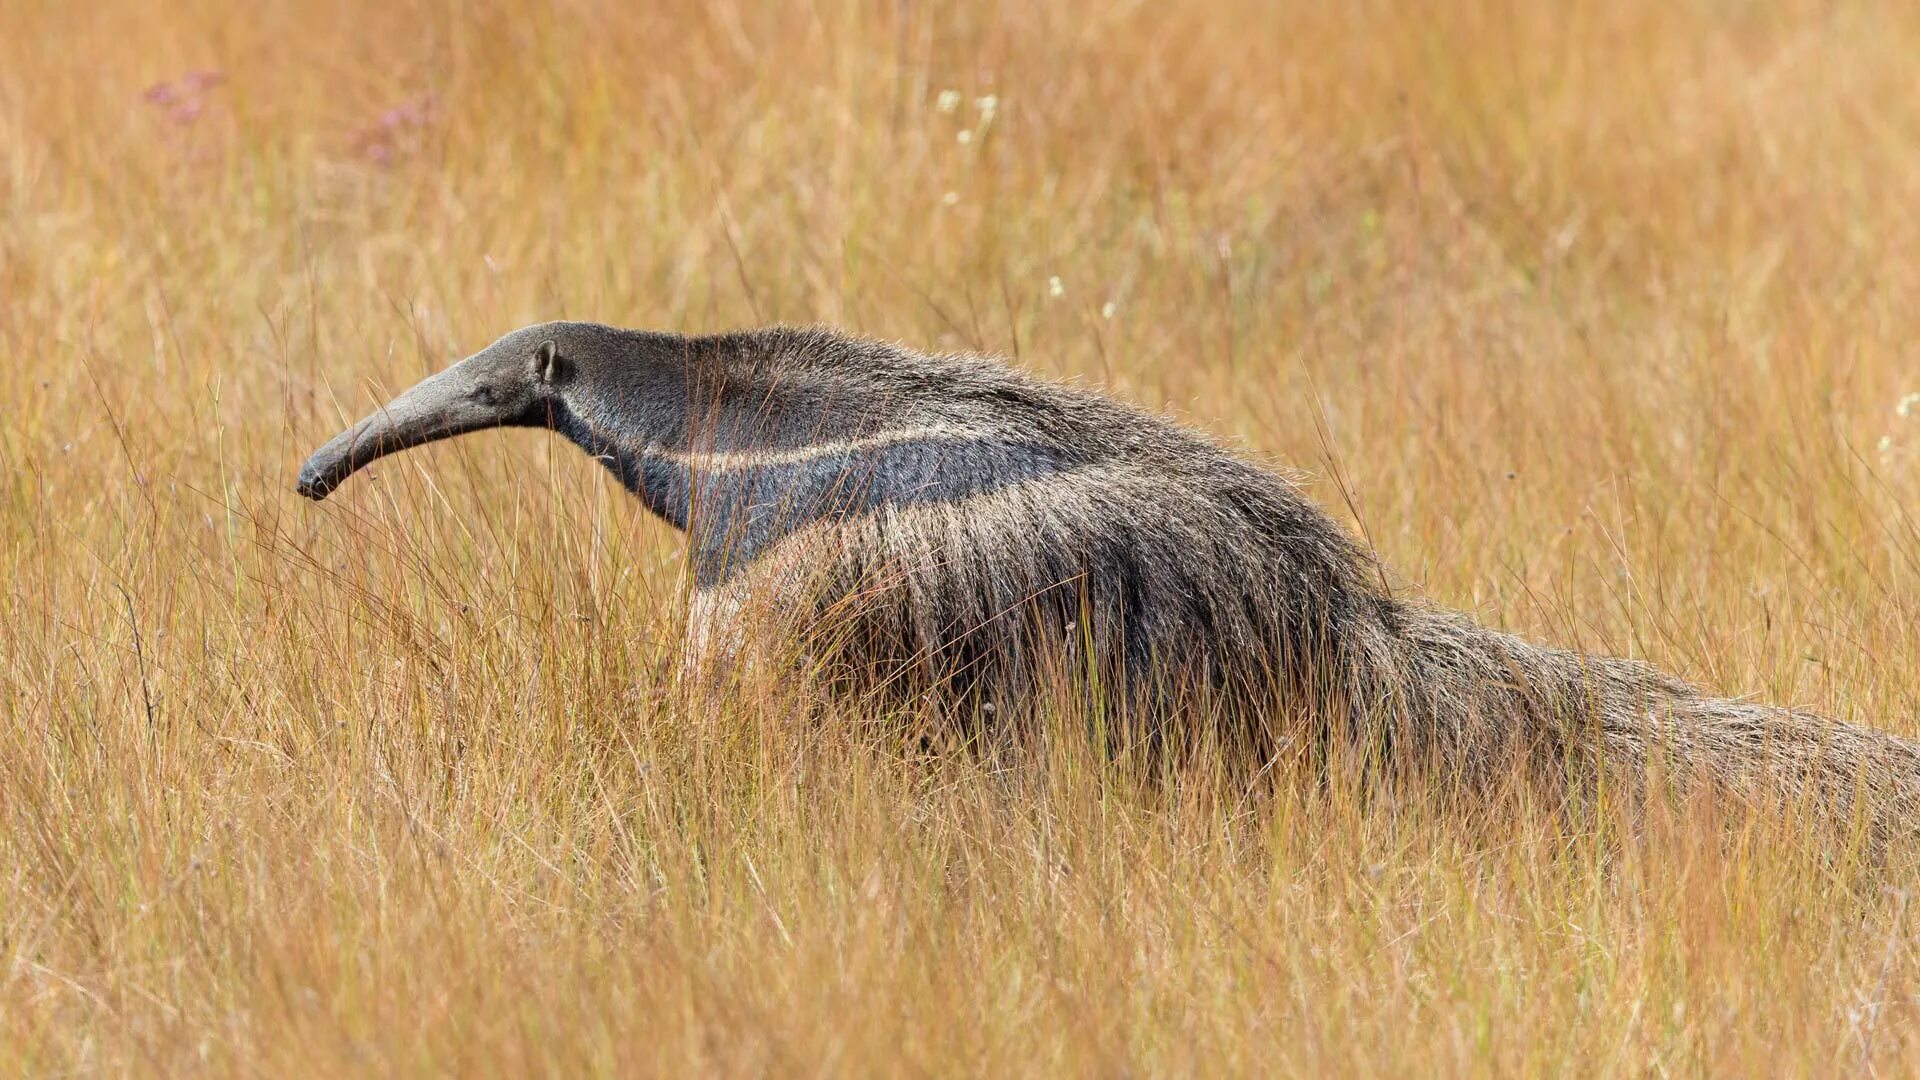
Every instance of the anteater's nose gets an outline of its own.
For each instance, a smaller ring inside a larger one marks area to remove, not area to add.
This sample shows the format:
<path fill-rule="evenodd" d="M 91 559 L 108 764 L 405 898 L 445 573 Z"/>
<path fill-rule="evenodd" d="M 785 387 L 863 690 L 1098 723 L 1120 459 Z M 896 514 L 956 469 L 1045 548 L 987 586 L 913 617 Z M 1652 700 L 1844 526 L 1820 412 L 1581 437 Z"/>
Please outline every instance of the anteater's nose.
<path fill-rule="evenodd" d="M 335 485 L 325 474 L 324 470 L 310 461 L 301 471 L 296 484 L 296 491 L 301 495 L 316 501 L 325 499 Z"/>

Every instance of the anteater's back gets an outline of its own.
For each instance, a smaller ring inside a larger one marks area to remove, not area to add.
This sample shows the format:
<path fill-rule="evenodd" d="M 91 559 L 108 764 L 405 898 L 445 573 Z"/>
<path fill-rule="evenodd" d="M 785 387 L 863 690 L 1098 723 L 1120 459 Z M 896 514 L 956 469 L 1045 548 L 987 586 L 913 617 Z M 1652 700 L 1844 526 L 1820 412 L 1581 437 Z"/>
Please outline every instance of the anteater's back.
<path fill-rule="evenodd" d="M 718 338 L 700 350 L 699 369 L 707 373 L 705 430 L 723 467 L 703 478 L 715 520 L 694 532 L 711 536 L 712 589 L 732 599 L 715 610 L 806 597 L 805 616 L 839 639 L 837 655 L 871 681 L 997 712 L 1031 698 L 1036 680 L 1058 678 L 1063 664 L 1098 679 L 1114 703 L 1145 708 L 1198 691 L 1223 705 L 1272 704 L 1301 696 L 1303 681 L 1351 698 L 1370 667 L 1386 665 L 1394 605 L 1382 595 L 1373 565 L 1337 524 L 1282 477 L 1237 458 L 1206 437 L 1086 390 L 1042 382 L 980 357 L 930 357 L 823 332 L 778 330 Z"/>

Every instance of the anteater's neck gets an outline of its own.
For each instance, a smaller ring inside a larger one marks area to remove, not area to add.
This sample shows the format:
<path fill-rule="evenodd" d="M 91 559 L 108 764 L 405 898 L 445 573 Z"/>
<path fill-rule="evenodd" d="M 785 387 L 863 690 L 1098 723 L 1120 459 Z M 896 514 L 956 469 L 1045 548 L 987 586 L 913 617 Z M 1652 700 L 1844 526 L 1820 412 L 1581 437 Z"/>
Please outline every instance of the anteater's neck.
<path fill-rule="evenodd" d="M 629 390 L 646 394 L 644 406 L 595 398 L 570 403 L 556 411 L 552 426 L 608 468 L 651 512 L 688 533 L 697 585 L 707 588 L 727 580 L 788 536 L 824 521 L 842 521 L 890 509 L 968 499 L 1072 468 L 1069 454 L 1030 435 L 1005 435 L 983 421 L 970 423 L 944 416 L 909 395 L 824 377 L 822 371 L 788 368 L 715 352 L 709 342 L 691 344 L 683 378 Z"/>

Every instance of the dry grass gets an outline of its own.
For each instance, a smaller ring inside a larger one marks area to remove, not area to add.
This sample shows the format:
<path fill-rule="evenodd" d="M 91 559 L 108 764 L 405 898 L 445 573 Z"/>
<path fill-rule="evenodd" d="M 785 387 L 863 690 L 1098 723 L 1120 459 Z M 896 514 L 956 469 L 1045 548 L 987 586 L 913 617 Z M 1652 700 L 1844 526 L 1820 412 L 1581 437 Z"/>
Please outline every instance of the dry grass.
<path fill-rule="evenodd" d="M 767 691 L 703 712 L 660 692 L 684 595 L 677 542 L 578 453 L 531 432 L 468 439 L 407 455 L 315 509 L 289 490 L 303 452 L 374 399 L 523 321 L 566 316 L 686 330 L 816 319 L 930 346 L 983 347 L 1168 408 L 1325 478 L 1317 497 L 1356 515 L 1388 563 L 1438 598 L 1540 639 L 1643 656 L 1704 683 L 1914 733 L 1920 672 L 1920 418 L 1894 409 L 1920 382 L 1920 99 L 1911 90 L 1920 8 L 1852 0 L 1211 4 L 571 3 L 22 3 L 0 6 L 0 1059 L 26 1072 L 1429 1073 L 1908 1071 L 1920 1064 L 1920 953 L 1910 877 L 1825 858 L 1766 823 L 1679 813 L 1625 838 L 1570 834 L 1530 817 L 1475 821 L 1295 782 L 1252 800 L 1201 782 L 1141 787 L 1058 738 L 1045 758 L 1005 768 L 898 754 Z M 226 75 L 192 104 L 143 102 L 143 88 L 204 67 Z"/>

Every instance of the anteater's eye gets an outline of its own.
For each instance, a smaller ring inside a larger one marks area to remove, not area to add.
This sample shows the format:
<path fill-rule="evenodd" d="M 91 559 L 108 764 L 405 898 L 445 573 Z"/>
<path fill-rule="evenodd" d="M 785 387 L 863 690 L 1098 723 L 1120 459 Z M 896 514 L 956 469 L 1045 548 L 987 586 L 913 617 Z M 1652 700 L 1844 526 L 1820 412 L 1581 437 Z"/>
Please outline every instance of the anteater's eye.
<path fill-rule="evenodd" d="M 498 397 L 496 391 L 491 386 L 482 384 L 474 388 L 471 395 L 475 401 L 482 405 L 491 406 L 498 403 Z"/>

